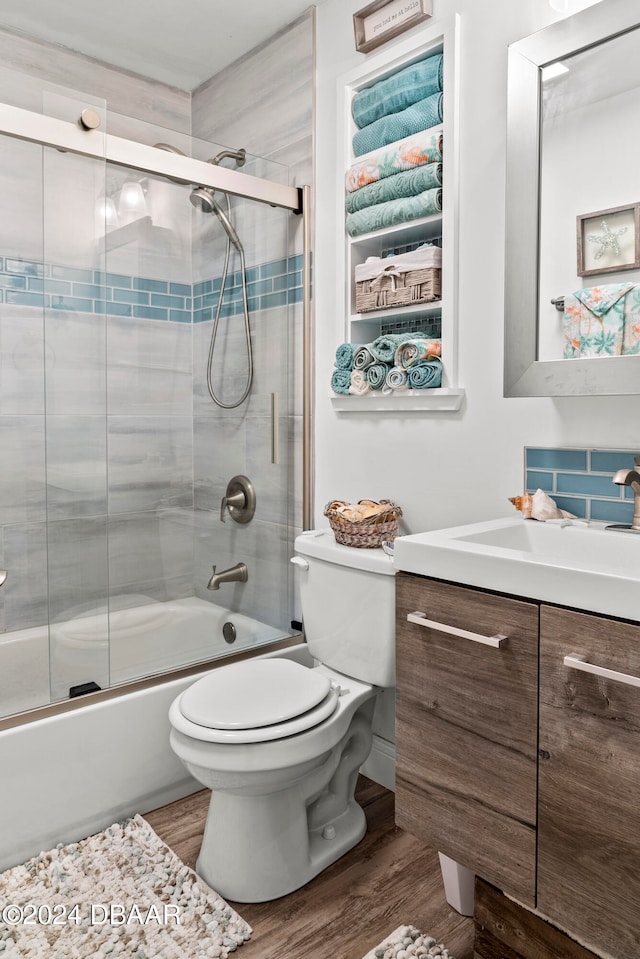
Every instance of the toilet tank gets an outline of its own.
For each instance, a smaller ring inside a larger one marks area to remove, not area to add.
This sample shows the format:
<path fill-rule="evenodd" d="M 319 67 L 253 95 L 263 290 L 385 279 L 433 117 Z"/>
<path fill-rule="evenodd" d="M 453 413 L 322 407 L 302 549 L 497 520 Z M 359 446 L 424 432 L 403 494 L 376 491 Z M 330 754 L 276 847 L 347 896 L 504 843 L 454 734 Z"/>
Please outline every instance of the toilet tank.
<path fill-rule="evenodd" d="M 295 540 L 296 563 L 299 570 L 298 580 L 305 635 L 309 650 L 316 659 L 341 673 L 371 684 L 386 687 L 395 686 L 395 570 L 392 557 L 379 548 L 355 548 L 337 544 L 332 530 L 302 532 Z"/>

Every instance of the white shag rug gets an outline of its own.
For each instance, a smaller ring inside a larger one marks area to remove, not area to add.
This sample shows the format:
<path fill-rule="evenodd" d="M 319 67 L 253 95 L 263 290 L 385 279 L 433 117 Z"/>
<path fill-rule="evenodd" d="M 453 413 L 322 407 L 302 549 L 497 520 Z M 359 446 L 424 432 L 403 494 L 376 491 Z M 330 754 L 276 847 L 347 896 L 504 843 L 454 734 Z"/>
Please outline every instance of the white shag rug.
<path fill-rule="evenodd" d="M 0 956 L 5 959 L 181 959 L 190 956 L 224 959 L 251 936 L 251 927 L 168 848 L 142 817 L 138 815 L 79 842 L 55 848 L 0 874 Z"/>
<path fill-rule="evenodd" d="M 440 957 L 440 959 L 455 959 L 442 944 L 438 944 L 434 937 L 424 934 L 412 925 L 402 925 L 395 930 L 381 943 L 373 949 L 369 951 L 363 959 L 410 959 L 414 957 L 421 959 L 428 957 Z"/>

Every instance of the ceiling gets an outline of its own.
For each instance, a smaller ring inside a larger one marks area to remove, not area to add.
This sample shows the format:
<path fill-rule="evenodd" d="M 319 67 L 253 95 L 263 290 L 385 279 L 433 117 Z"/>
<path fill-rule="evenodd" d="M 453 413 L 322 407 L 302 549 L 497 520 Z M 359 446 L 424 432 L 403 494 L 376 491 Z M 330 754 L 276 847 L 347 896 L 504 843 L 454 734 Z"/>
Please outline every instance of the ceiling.
<path fill-rule="evenodd" d="M 288 24 L 309 8 L 311 0 L 161 0 L 18 0 L 0 0 L 0 26 L 59 45 L 189 92 Z"/>

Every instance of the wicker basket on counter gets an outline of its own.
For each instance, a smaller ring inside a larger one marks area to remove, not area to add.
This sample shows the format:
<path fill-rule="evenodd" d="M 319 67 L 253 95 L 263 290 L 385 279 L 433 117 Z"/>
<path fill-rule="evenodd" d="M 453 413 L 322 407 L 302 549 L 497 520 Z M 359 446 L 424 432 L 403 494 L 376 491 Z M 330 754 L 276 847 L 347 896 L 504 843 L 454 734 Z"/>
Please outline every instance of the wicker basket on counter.
<path fill-rule="evenodd" d="M 328 519 L 337 542 L 343 545 L 360 548 L 372 548 L 381 547 L 384 543 L 392 540 L 398 535 L 399 521 L 403 510 L 390 500 L 384 499 L 380 501 L 361 500 L 355 506 L 345 501 L 332 501 L 325 506 L 324 514 Z M 357 515 L 361 513 L 370 515 Z"/>
<path fill-rule="evenodd" d="M 438 247 L 432 246 L 417 251 L 386 258 L 372 257 L 355 267 L 355 312 L 363 312 L 416 305 L 438 301 L 441 297 L 441 274 L 442 250 Z"/>

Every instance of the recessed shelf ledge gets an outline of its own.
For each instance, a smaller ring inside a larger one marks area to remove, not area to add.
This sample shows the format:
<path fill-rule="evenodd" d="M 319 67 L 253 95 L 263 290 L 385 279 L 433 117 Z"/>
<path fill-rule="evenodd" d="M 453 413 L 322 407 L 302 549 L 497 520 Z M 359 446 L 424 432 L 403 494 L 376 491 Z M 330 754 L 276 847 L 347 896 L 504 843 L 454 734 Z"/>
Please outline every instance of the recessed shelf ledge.
<path fill-rule="evenodd" d="M 340 412 L 390 412 L 414 410 L 455 411 L 460 409 L 464 399 L 465 391 L 461 388 L 448 388 L 444 387 L 424 390 L 410 390 L 385 394 L 375 391 L 362 395 L 337 395 L 331 394 L 330 398 L 333 408 Z"/>

